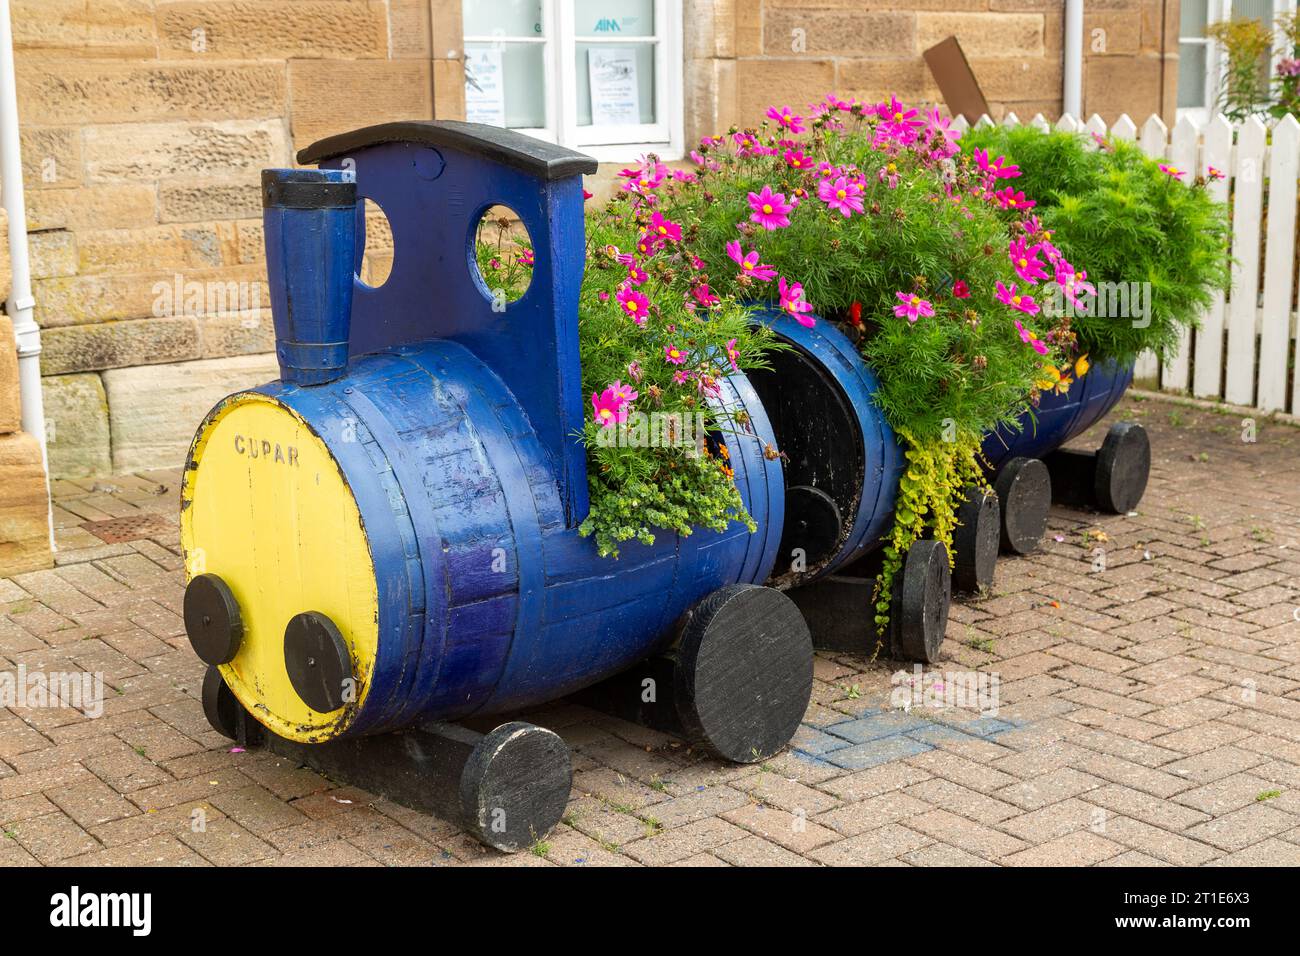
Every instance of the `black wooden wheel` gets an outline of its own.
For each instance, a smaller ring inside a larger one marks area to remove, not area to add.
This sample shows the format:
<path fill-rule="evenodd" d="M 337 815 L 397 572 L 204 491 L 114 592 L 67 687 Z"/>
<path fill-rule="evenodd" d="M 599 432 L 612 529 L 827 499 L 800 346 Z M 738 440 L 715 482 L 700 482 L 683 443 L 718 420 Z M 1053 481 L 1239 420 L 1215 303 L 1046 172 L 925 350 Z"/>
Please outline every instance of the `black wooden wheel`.
<path fill-rule="evenodd" d="M 204 714 L 213 730 L 230 740 L 238 739 L 238 716 L 241 705 L 226 684 L 217 666 L 209 665 L 206 670 L 201 691 L 201 699 Z"/>
<path fill-rule="evenodd" d="M 197 656 L 208 665 L 226 664 L 235 657 L 243 638 L 243 625 L 239 606 L 228 585 L 218 575 L 203 573 L 195 576 L 186 587 L 183 599 L 183 618 L 188 637 Z"/>
<path fill-rule="evenodd" d="M 673 688 L 677 712 L 686 735 L 692 742 L 729 761 L 748 764 L 770 757 L 789 743 L 806 712 L 812 691 L 813 651 L 810 633 L 802 614 L 786 595 L 772 588 L 738 584 L 716 590 L 692 610 L 683 628 L 681 639 L 672 653 L 676 660 Z"/>
<path fill-rule="evenodd" d="M 969 487 L 958 510 L 959 525 L 954 534 L 954 551 L 953 586 L 956 591 L 975 592 L 992 587 L 1002 530 L 1001 509 L 997 495 L 975 487 Z"/>
<path fill-rule="evenodd" d="M 1047 466 L 1039 459 L 1018 457 L 1008 462 L 997 475 L 994 484 L 1000 503 L 1002 520 L 1001 545 L 1003 551 L 1021 555 L 1030 553 L 1037 548 L 1045 532 L 1052 499 L 1051 481 Z"/>
<path fill-rule="evenodd" d="M 896 651 L 906 659 L 931 663 L 937 661 L 946 628 L 951 600 L 951 576 L 947 552 L 942 543 L 927 539 L 915 542 L 909 550 L 894 586 L 891 619 Z"/>
<path fill-rule="evenodd" d="M 329 617 L 319 612 L 312 611 L 296 615 L 286 626 L 284 641 L 284 657 L 287 674 L 293 687 L 303 701 L 314 710 L 325 714 L 337 710 L 346 702 L 345 689 L 353 674 L 350 652 L 339 630 Z"/>
<path fill-rule="evenodd" d="M 563 740 L 552 731 L 521 721 L 512 721 L 495 728 L 478 741 L 463 769 L 460 781 L 460 798 L 464 822 L 482 842 L 505 852 L 514 852 L 532 845 L 541 839 L 561 820 L 572 790 L 572 771 L 569 751 Z"/>
<path fill-rule="evenodd" d="M 1151 456 L 1149 440 L 1144 428 L 1136 422 L 1117 422 L 1112 424 L 1096 457 L 1095 488 L 1097 504 L 1102 510 L 1123 515 L 1137 506 L 1145 492 L 1150 470 Z"/>

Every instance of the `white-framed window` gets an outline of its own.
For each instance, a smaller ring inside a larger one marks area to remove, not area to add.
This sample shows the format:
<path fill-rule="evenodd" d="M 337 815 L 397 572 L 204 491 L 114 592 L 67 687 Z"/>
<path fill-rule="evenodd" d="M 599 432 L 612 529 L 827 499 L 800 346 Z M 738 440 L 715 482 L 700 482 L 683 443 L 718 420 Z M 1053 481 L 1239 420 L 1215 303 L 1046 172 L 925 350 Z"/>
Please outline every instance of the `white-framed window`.
<path fill-rule="evenodd" d="M 683 156 L 683 119 L 682 0 L 462 0 L 467 120 L 506 127 L 586 152 L 602 161 L 629 161 L 648 151 L 668 160 Z"/>
<path fill-rule="evenodd" d="M 1232 19 L 1251 18 L 1259 19 L 1272 29 L 1281 15 L 1294 12 L 1297 0 L 1182 0 L 1180 7 L 1179 52 L 1179 71 L 1177 91 L 1178 116 L 1189 115 L 1203 122 L 1208 120 L 1213 111 L 1223 84 L 1227 66 L 1226 57 L 1220 43 L 1205 36 L 1210 25 Z M 1277 65 L 1278 53 L 1275 49 L 1269 68 L 1271 76 Z"/>

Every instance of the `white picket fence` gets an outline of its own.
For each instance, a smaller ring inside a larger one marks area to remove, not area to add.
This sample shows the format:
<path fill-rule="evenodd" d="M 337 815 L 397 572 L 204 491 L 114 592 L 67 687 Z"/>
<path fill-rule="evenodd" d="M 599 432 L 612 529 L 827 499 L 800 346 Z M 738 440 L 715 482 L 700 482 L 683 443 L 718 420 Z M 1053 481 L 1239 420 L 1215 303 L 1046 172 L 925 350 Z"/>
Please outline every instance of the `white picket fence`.
<path fill-rule="evenodd" d="M 1058 129 L 1091 132 L 1137 142 L 1148 155 L 1202 176 L 1211 165 L 1226 176 L 1207 187 L 1216 198 L 1225 202 L 1232 196 L 1232 289 L 1226 297 L 1220 292 L 1200 319 L 1198 330 L 1184 333 L 1177 351 L 1161 362 L 1149 352 L 1138 359 L 1135 375 L 1139 383 L 1233 404 L 1300 415 L 1300 373 L 1288 382 L 1289 359 L 1300 369 L 1300 343 L 1295 302 L 1300 295 L 1294 268 L 1297 242 L 1297 178 L 1300 174 L 1300 123 L 1291 115 L 1269 126 L 1256 117 L 1236 124 L 1217 114 L 1203 131 L 1189 118 L 1180 119 L 1170 134 L 1164 122 L 1153 114 L 1140 129 L 1125 114 L 1109 129 L 1096 114 L 1084 124 L 1066 114 L 1055 124 Z M 1039 114 L 1029 124 L 1048 130 L 1051 124 Z M 1021 122 L 1013 113 L 1002 120 L 1004 126 Z M 1261 234 L 1267 211 L 1267 235 Z M 979 124 L 993 122 L 987 117 L 981 117 Z M 966 126 L 960 117 L 954 126 Z"/>

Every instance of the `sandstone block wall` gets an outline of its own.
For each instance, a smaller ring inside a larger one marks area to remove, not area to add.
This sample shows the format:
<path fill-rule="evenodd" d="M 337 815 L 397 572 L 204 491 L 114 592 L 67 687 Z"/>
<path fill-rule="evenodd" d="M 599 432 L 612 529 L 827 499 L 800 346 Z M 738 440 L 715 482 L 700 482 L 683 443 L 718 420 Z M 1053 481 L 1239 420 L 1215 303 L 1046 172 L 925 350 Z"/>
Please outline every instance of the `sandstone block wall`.
<path fill-rule="evenodd" d="M 949 35 L 958 37 L 996 118 L 1011 110 L 1025 120 L 1040 112 L 1053 119 L 1061 113 L 1064 0 L 686 0 L 686 109 L 688 142 L 715 130 L 758 122 L 768 104 L 787 104 L 800 108 L 831 91 L 874 101 L 893 93 L 911 103 L 942 103 L 942 97 L 920 54 Z M 1126 111 L 1139 122 L 1155 111 L 1172 123 L 1177 65 L 1178 0 L 1088 0 L 1085 21 L 1084 113 L 1098 112 L 1110 123 Z"/>
<path fill-rule="evenodd" d="M 295 151 L 324 136 L 381 121 L 432 117 L 435 61 L 459 63 L 459 42 L 433 56 L 430 0 L 12 0 L 17 76 L 36 313 L 42 333 L 50 466 L 56 478 L 179 464 L 201 414 L 224 393 L 274 378 L 273 337 L 264 272 L 258 184 L 261 168 L 292 165 Z M 380 223 L 365 267 L 367 276 L 386 272 L 392 245 Z"/>

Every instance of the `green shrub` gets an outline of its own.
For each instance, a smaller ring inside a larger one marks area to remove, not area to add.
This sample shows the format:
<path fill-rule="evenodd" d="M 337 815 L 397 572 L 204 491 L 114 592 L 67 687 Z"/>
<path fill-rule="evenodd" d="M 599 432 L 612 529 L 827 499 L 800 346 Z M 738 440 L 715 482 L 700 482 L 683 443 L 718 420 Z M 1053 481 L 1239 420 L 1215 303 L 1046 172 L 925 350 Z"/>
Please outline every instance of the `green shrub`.
<path fill-rule="evenodd" d="M 1204 179 L 1149 159 L 1136 144 L 1109 138 L 1093 144 L 1087 135 L 1025 127 L 984 127 L 970 131 L 962 140 L 963 150 L 983 149 L 1021 167 L 1022 176 L 1017 182 L 1038 204 L 1035 210 L 1067 259 L 1086 265 L 1088 280 L 1104 293 L 1108 284 L 1133 283 L 1150 290 L 1145 316 L 1101 314 L 1113 310 L 1102 303 L 1071 320 L 1080 348 L 1093 362 L 1110 358 L 1127 364 L 1145 349 L 1165 350 L 1177 344 L 1180 329 L 1195 326 L 1200 312 L 1211 303 L 1214 291 L 1228 289 L 1230 228 L 1225 207 L 1209 196 Z"/>

